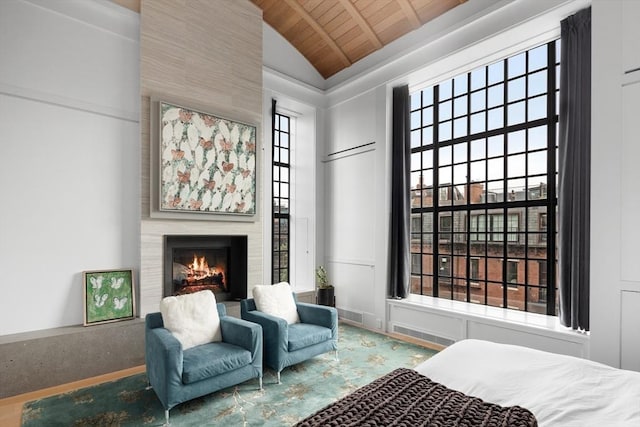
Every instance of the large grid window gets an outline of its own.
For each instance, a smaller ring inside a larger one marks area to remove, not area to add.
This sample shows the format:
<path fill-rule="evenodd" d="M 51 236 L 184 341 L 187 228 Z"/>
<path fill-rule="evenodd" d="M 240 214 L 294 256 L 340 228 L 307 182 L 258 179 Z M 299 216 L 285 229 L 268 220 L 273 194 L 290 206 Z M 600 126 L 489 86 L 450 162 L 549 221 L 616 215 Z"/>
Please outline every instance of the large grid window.
<path fill-rule="evenodd" d="M 277 113 L 275 115 L 273 149 L 273 182 L 272 223 L 272 282 L 289 281 L 290 211 L 290 164 L 291 120 L 288 116 Z"/>
<path fill-rule="evenodd" d="M 552 315 L 556 314 L 556 229 L 557 138 L 560 44 L 558 39 L 411 94 L 411 242 L 412 264 L 411 292 L 426 295 Z"/>

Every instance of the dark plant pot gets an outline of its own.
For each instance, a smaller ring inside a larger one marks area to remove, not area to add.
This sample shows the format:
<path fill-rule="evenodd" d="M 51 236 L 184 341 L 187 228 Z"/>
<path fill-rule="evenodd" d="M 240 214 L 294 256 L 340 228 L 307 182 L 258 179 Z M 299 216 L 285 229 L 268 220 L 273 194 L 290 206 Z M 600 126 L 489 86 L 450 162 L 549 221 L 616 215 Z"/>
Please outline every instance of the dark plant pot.
<path fill-rule="evenodd" d="M 317 288 L 317 304 L 321 305 L 334 307 L 335 305 L 334 290 L 333 286 L 328 288 Z"/>

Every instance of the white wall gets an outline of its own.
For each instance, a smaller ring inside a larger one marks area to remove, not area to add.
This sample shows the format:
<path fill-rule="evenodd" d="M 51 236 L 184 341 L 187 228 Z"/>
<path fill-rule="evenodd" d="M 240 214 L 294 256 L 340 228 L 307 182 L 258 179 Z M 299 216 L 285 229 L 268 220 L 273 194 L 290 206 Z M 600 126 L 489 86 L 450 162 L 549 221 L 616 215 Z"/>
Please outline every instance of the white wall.
<path fill-rule="evenodd" d="M 0 217 L 0 268 L 3 278 L 3 296 L 0 300 L 0 335 L 80 324 L 83 320 L 82 270 L 139 268 L 139 159 L 138 15 L 105 1 L 79 2 L 54 2 L 38 0 L 3 0 L 0 4 L 0 127 L 3 164 L 0 170 L 4 202 Z"/>
<path fill-rule="evenodd" d="M 640 170 L 637 165 L 639 150 L 638 141 L 640 106 L 640 30 L 637 23 L 640 18 L 640 2 L 594 0 L 592 12 L 593 41 L 592 142 L 591 251 L 591 357 L 614 366 L 640 370 L 640 341 L 637 336 L 640 323 L 640 287 L 638 215 L 640 207 L 640 197 L 637 186 L 640 181 Z"/>

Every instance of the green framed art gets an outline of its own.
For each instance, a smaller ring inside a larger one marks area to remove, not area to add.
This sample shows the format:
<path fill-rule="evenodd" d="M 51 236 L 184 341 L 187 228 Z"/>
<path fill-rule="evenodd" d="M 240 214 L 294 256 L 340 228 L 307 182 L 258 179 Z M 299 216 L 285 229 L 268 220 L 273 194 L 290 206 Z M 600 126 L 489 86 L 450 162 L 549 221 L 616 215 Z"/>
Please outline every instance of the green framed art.
<path fill-rule="evenodd" d="M 133 273 L 131 269 L 118 270 L 83 271 L 84 306 L 84 326 L 133 319 L 135 315 L 135 293 Z"/>

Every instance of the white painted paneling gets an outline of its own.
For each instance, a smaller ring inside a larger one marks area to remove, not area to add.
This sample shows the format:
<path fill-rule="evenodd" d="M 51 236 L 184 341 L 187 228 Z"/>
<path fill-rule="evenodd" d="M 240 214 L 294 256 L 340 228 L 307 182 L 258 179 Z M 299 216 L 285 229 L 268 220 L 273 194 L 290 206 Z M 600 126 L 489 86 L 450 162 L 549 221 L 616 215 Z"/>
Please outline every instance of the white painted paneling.
<path fill-rule="evenodd" d="M 479 339 L 508 344 L 518 345 L 540 350 L 569 355 L 577 357 L 587 357 L 586 349 L 583 344 L 576 343 L 561 339 L 557 339 L 552 337 L 530 331 L 519 330 L 495 324 L 491 324 L 475 321 L 469 321 L 467 325 L 467 338 L 475 339 Z"/>
<path fill-rule="evenodd" d="M 88 1 L 84 2 L 64 2 L 13 0 L 0 1 L 0 51 L 3 59 L 0 63 L 0 90 L 19 95 L 138 121 L 140 93 L 139 88 L 139 41 L 133 36 L 138 34 L 138 15 L 109 2 Z"/>
<path fill-rule="evenodd" d="M 336 153 L 346 149 L 360 146 L 375 141 L 376 105 L 376 96 L 375 91 L 371 90 L 341 104 L 334 106 L 329 109 L 329 139 L 326 154 Z"/>
<path fill-rule="evenodd" d="M 621 326 L 621 344 L 620 355 L 621 355 L 620 368 L 640 371 L 640 338 L 638 332 L 640 328 L 640 292 L 621 291 L 621 312 L 620 316 Z"/>
<path fill-rule="evenodd" d="M 329 259 L 372 263 L 374 256 L 375 231 L 374 222 L 376 209 L 375 200 L 376 196 L 375 185 L 375 160 L 374 151 L 367 151 L 362 153 L 344 157 L 325 163 L 329 179 L 326 191 L 328 208 L 326 221 L 329 225 L 330 234 L 327 252 Z"/>
<path fill-rule="evenodd" d="M 0 181 L 4 186 L 2 211 L 0 215 L 0 269 L 3 275 L 4 295 L 0 302 L 0 335 L 4 335 L 81 324 L 83 320 L 82 270 L 133 268 L 137 276 L 139 271 L 140 163 L 139 90 L 138 15 L 108 2 L 59 2 L 7 0 L 0 2 L 0 129 L 4 160 L 0 172 Z"/>
<path fill-rule="evenodd" d="M 620 253 L 621 277 L 622 281 L 640 281 L 640 267 L 638 247 L 640 240 L 640 227 L 638 227 L 638 217 L 640 213 L 640 193 L 637 188 L 640 181 L 640 169 L 637 164 L 640 157 L 640 120 L 640 81 L 631 84 L 622 87 L 622 113 L 621 170 L 620 182 L 621 196 L 620 211 L 621 217 L 621 249 Z M 635 73 L 640 80 L 640 70 Z"/>
<path fill-rule="evenodd" d="M 82 270 L 133 268 L 139 271 L 139 128 L 137 123 L 34 101 L 0 95 L 0 133 L 3 143 L 3 165 L 0 169 L 0 181 L 4 186 L 4 207 L 0 216 L 0 267 L 4 283 L 4 297 L 0 299 L 0 335 L 81 324 L 83 320 Z"/>
<path fill-rule="evenodd" d="M 591 183 L 590 310 L 590 356 L 593 360 L 613 366 L 619 367 L 620 331 L 620 313 L 621 237 L 620 217 L 623 196 L 620 186 L 624 179 L 621 174 L 622 145 L 621 140 L 621 74 L 622 64 L 620 40 L 621 24 L 620 1 L 594 0 L 592 4 L 592 85 Z"/>
<path fill-rule="evenodd" d="M 395 305 L 389 307 L 389 319 L 391 323 L 399 325 L 435 336 L 455 341 L 462 340 L 465 336 L 463 319 L 412 308 Z"/>
<path fill-rule="evenodd" d="M 375 282 L 375 270 L 373 265 L 369 265 L 334 261 L 327 262 L 327 270 L 332 283 L 335 287 L 336 307 L 350 311 L 374 313 L 375 295 L 373 291 Z"/>
<path fill-rule="evenodd" d="M 640 69 L 640 24 L 640 1 L 636 0 L 627 0 L 622 2 L 622 45 L 623 67 L 623 71 L 635 70 Z"/>

